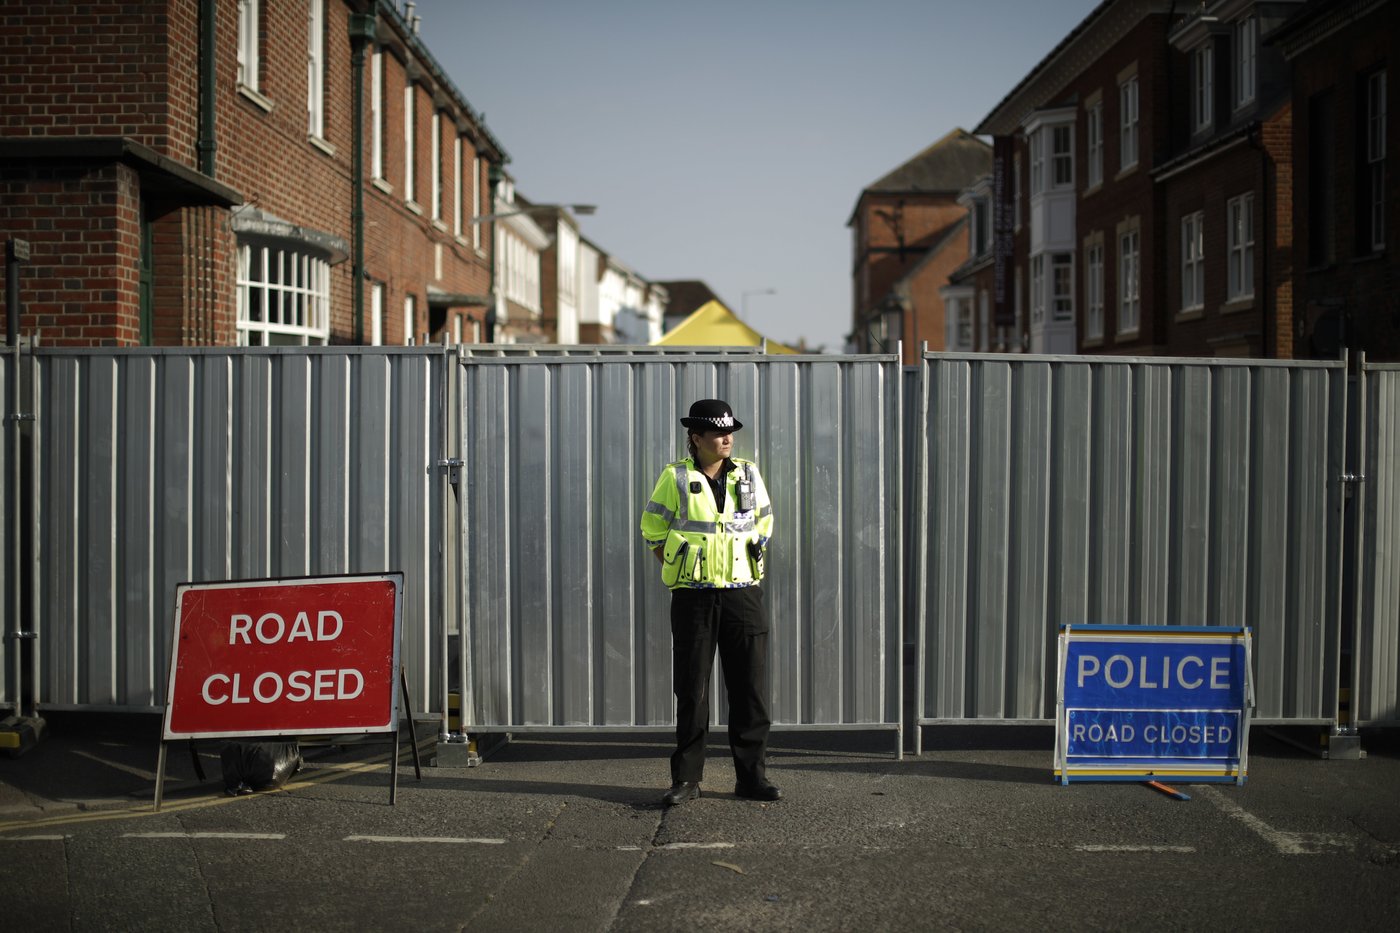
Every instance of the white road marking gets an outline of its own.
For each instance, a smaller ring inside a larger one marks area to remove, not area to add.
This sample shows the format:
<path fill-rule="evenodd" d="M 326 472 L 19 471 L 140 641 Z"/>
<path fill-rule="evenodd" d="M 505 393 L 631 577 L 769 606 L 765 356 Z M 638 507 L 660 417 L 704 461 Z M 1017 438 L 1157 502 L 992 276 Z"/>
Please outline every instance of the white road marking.
<path fill-rule="evenodd" d="M 725 842 L 711 842 L 707 843 L 695 842 L 676 842 L 663 845 L 657 848 L 669 850 L 672 849 L 727 849 L 735 847 L 733 843 Z"/>
<path fill-rule="evenodd" d="M 281 840 L 287 837 L 283 834 L 226 832 L 150 832 L 146 833 L 129 833 L 123 834 L 122 838 L 145 838 L 149 839 L 172 838 L 205 839 L 241 839 L 264 840 Z"/>
<path fill-rule="evenodd" d="M 1291 832 L 1275 828 L 1257 816 L 1246 811 L 1243 807 L 1210 788 L 1203 788 L 1206 797 L 1220 810 L 1243 824 L 1283 854 L 1292 855 L 1320 854 L 1323 847 L 1351 847 L 1351 842 L 1335 834 Z"/>
<path fill-rule="evenodd" d="M 31 835 L 27 836 L 0 836 L 0 841 L 62 841 L 70 837 L 64 835 Z"/>
<path fill-rule="evenodd" d="M 403 843 L 415 844 L 420 843 L 500 845 L 505 843 L 506 839 L 498 838 L 442 837 L 408 837 L 386 836 L 351 835 L 343 838 L 348 842 Z"/>
<path fill-rule="evenodd" d="M 154 781 L 156 777 L 155 772 L 107 760 L 98 756 L 82 750 L 73 750 L 75 754 L 122 772 L 150 781 Z M 166 783 L 175 783 L 169 779 Z"/>
<path fill-rule="evenodd" d="M 1197 850 L 1191 846 L 1153 845 L 1141 845 L 1125 844 L 1121 845 L 1099 844 L 1074 845 L 1075 851 L 1092 852 L 1108 852 L 1117 853 L 1126 852 L 1193 853 Z"/>

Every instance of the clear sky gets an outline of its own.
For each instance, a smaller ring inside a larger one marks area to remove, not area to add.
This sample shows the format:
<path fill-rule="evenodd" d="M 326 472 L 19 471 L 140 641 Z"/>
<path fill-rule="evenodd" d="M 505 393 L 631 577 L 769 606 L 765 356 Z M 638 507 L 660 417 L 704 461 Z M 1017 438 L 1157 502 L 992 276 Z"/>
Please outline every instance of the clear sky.
<path fill-rule="evenodd" d="M 419 0 L 420 36 L 508 152 L 518 192 L 536 202 L 596 203 L 597 214 L 580 220 L 584 235 L 649 280 L 702 279 L 737 313 L 747 307 L 750 325 L 776 340 L 795 343 L 799 337 L 839 352 L 851 327 L 851 236 L 846 224 L 861 190 L 957 126 L 972 130 L 998 101 L 1098 4 L 1099 0 L 466 0 Z"/>

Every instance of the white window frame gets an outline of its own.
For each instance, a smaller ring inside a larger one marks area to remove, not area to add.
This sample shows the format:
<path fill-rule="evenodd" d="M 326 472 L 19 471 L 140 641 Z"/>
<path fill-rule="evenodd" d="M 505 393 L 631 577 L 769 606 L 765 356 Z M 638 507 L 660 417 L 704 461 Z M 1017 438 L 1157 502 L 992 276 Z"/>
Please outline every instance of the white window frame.
<path fill-rule="evenodd" d="M 1245 300 L 1254 297 L 1254 194 L 1250 192 L 1230 199 L 1227 203 L 1228 288 L 1227 297 L 1229 301 Z"/>
<path fill-rule="evenodd" d="M 1120 171 L 1125 171 L 1137 165 L 1139 160 L 1138 145 L 1139 111 L 1139 88 L 1138 79 L 1136 74 L 1119 84 L 1120 122 Z"/>
<path fill-rule="evenodd" d="M 371 100 L 370 111 L 371 133 L 371 178 L 383 180 L 384 175 L 384 53 L 380 50 L 376 50 L 371 57 Z"/>
<path fill-rule="evenodd" d="M 1140 228 L 1134 228 L 1119 234 L 1118 289 L 1118 308 L 1117 333 L 1121 336 L 1133 336 L 1139 332 L 1141 311 L 1140 276 L 1141 272 L 1140 239 Z"/>
<path fill-rule="evenodd" d="M 411 203 L 415 202 L 416 188 L 415 166 L 416 148 L 415 132 L 416 120 L 416 94 L 414 84 L 410 81 L 405 89 L 404 102 L 404 142 L 405 146 L 404 193 L 405 200 Z"/>
<path fill-rule="evenodd" d="M 1087 184 L 1089 188 L 1094 188 L 1103 182 L 1103 105 L 1101 99 L 1092 106 L 1088 109 L 1086 120 L 1087 144 Z"/>
<path fill-rule="evenodd" d="M 988 290 L 982 289 L 977 292 L 978 301 L 977 310 L 980 326 L 980 343 L 977 349 L 983 352 L 988 352 L 991 347 L 990 331 L 991 327 L 991 316 Z"/>
<path fill-rule="evenodd" d="M 1063 190 L 1074 186 L 1074 145 L 1072 124 L 1059 124 L 1045 128 L 1049 136 L 1050 161 L 1049 186 L 1050 190 Z M 1059 148 L 1062 142 L 1065 148 Z"/>
<path fill-rule="evenodd" d="M 1031 134 L 1029 138 L 1030 158 L 1030 193 L 1033 198 L 1042 194 L 1045 189 L 1044 160 L 1045 143 L 1042 131 L 1038 130 Z"/>
<path fill-rule="evenodd" d="M 973 303 L 971 297 L 956 299 L 957 314 L 955 319 L 957 323 L 956 333 L 958 344 L 956 349 L 970 351 L 973 347 L 974 324 L 973 317 Z"/>
<path fill-rule="evenodd" d="M 327 259 L 297 249 L 291 244 L 252 241 L 238 243 L 236 284 L 237 328 L 238 345 L 245 346 L 326 344 L 329 334 L 330 264 Z"/>
<path fill-rule="evenodd" d="M 1022 183 L 1021 179 L 1022 165 L 1021 155 L 1018 153 L 1013 156 L 1012 164 L 1013 182 L 1013 230 L 1019 230 L 1022 225 L 1021 203 L 1022 193 Z"/>
<path fill-rule="evenodd" d="M 413 345 L 416 320 L 416 296 L 409 294 L 404 298 L 404 314 L 403 318 L 404 330 L 404 345 Z"/>
<path fill-rule="evenodd" d="M 1192 55 L 1192 96 L 1193 132 L 1200 133 L 1210 129 L 1213 123 L 1213 63 L 1213 46 L 1208 43 L 1195 49 Z"/>
<path fill-rule="evenodd" d="M 453 213 L 453 232 L 456 237 L 462 237 L 462 221 L 463 217 L 462 202 L 462 137 L 454 135 L 454 159 L 453 176 L 454 180 Z"/>
<path fill-rule="evenodd" d="M 308 86 L 308 134 L 316 139 L 325 139 L 325 16 L 326 0 L 308 0 L 308 43 L 307 64 Z"/>
<path fill-rule="evenodd" d="M 1073 252 L 1057 252 L 1050 255 L 1050 275 L 1047 284 L 1049 291 L 1047 302 L 1051 320 L 1055 322 L 1066 322 L 1074 320 L 1074 294 L 1075 282 Z"/>
<path fill-rule="evenodd" d="M 1104 317 L 1103 311 L 1104 265 L 1104 250 L 1101 242 L 1096 242 L 1086 249 L 1086 293 L 1085 336 L 1087 340 L 1102 340 Z"/>
<path fill-rule="evenodd" d="M 1031 321 L 1033 326 L 1042 324 L 1044 320 L 1045 300 L 1045 281 L 1044 266 L 1045 254 L 1039 254 L 1031 258 L 1031 284 L 1030 288 L 1031 310 Z"/>
<path fill-rule="evenodd" d="M 441 112 L 435 109 L 430 122 L 432 138 L 430 150 L 430 193 L 431 197 L 430 208 L 432 221 L 442 221 L 442 164 L 441 141 Z"/>
<path fill-rule="evenodd" d="M 1199 310 L 1204 307 L 1204 255 L 1203 212 L 1199 211 L 1183 216 L 1181 223 L 1181 312 Z"/>
<path fill-rule="evenodd" d="M 1366 169 L 1370 176 L 1370 248 L 1374 253 L 1385 249 L 1385 188 L 1387 79 L 1387 70 L 1381 69 L 1368 76 L 1366 83 L 1366 120 L 1367 132 Z"/>
<path fill-rule="evenodd" d="M 1258 17 L 1250 16 L 1236 22 L 1234 29 L 1234 102 L 1237 109 L 1253 101 L 1257 92 Z"/>
<path fill-rule="evenodd" d="M 239 85 L 255 92 L 260 91 L 260 10 L 261 0 L 238 0 L 238 44 L 237 55 L 238 75 L 237 80 Z"/>
<path fill-rule="evenodd" d="M 384 283 L 373 282 L 371 286 L 370 329 L 370 345 L 380 347 L 383 343 Z"/>
<path fill-rule="evenodd" d="M 477 220 L 481 215 L 480 207 L 481 203 L 481 162 L 480 157 L 474 155 L 473 159 L 472 180 L 472 206 L 471 211 L 472 225 L 472 241 L 475 249 L 481 250 L 481 232 L 482 224 Z"/>
<path fill-rule="evenodd" d="M 1020 338 L 1023 322 L 1023 271 L 1021 265 L 1016 265 L 1013 271 L 1013 302 L 1014 328 L 1018 349 L 1020 346 Z"/>

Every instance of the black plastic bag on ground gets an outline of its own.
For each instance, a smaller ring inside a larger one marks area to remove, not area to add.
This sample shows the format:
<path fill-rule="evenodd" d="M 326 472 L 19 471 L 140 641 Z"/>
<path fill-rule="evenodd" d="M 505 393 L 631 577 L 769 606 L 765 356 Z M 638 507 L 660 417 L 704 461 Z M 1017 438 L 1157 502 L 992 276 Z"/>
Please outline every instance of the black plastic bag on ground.
<path fill-rule="evenodd" d="M 275 789 L 284 785 L 289 778 L 300 770 L 303 760 L 297 742 L 229 742 L 224 745 L 220 754 L 225 791 L 232 796 Z"/>

